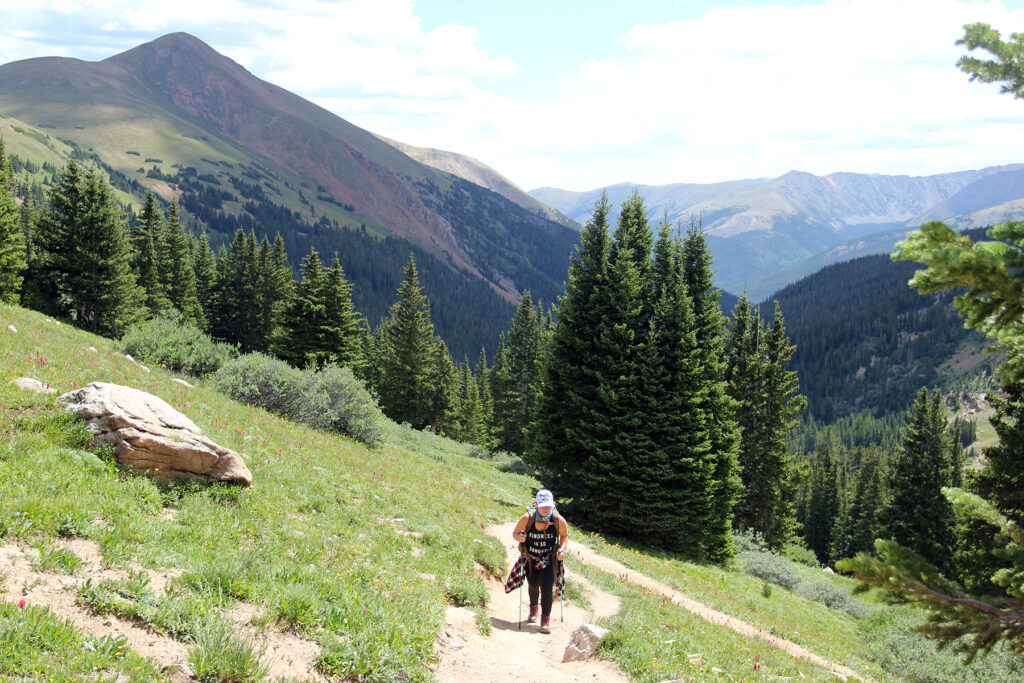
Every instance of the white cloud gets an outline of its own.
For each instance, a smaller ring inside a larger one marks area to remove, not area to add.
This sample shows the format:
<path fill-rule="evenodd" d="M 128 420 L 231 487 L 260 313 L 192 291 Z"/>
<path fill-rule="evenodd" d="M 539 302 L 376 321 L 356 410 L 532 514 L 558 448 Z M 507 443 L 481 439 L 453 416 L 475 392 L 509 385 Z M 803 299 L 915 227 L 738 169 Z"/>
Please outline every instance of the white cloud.
<path fill-rule="evenodd" d="M 527 188 L 547 184 L 580 190 L 625 181 L 642 183 L 695 182 L 778 175 L 794 167 L 820 174 L 840 170 L 923 174 L 1019 160 L 1024 144 L 1024 103 L 999 94 L 996 86 L 972 83 L 953 65 L 964 50 L 954 44 L 966 22 L 985 21 L 1007 33 L 1024 27 L 1024 11 L 981 0 L 835 0 L 809 7 L 716 8 L 693 20 L 625 27 L 617 45 L 594 45 L 591 59 L 577 65 L 553 65 L 551 73 L 569 73 L 556 87 L 536 88 L 556 96 L 509 95 L 505 85 L 521 79 L 515 55 L 490 54 L 474 27 L 451 24 L 426 31 L 411 0 L 187 0 L 147 5 L 125 0 L 40 0 L 0 9 L 0 23 L 17 28 L 0 37 L 0 62 L 52 53 L 98 59 L 169 31 L 188 30 L 264 78 L 313 100 L 364 128 L 414 144 L 452 150 L 477 157 Z M 566 27 L 565 41 L 590 39 Z"/>

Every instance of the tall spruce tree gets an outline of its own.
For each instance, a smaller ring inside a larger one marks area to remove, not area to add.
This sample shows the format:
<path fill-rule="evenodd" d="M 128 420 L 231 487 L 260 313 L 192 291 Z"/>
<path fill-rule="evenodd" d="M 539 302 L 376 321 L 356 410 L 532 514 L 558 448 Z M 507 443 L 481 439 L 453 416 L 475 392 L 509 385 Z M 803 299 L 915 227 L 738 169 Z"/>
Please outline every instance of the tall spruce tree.
<path fill-rule="evenodd" d="M 949 551 L 953 541 L 952 530 L 953 516 L 950 504 L 942 493 L 942 488 L 951 485 L 951 469 L 950 456 L 940 393 L 936 389 L 929 398 L 927 389 L 922 389 L 907 414 L 901 447 L 893 461 L 887 487 L 892 495 L 880 515 L 882 530 L 881 535 L 915 551 L 932 564 L 947 572 L 953 568 Z"/>
<path fill-rule="evenodd" d="M 277 233 L 272 247 L 266 237 L 260 244 L 257 269 L 259 313 L 259 327 L 263 335 L 272 340 L 274 339 L 291 296 L 293 285 L 292 272 L 289 266 L 283 238 Z M 345 281 L 341 276 L 341 283 L 335 283 L 336 287 Z M 262 339 L 261 344 L 268 343 Z"/>
<path fill-rule="evenodd" d="M 301 280 L 296 286 L 283 315 L 278 337 L 273 347 L 274 354 L 295 367 L 304 368 L 308 367 L 321 368 L 331 360 L 331 348 L 334 335 L 327 311 L 327 288 L 325 275 L 317 252 L 313 249 L 303 263 Z"/>
<path fill-rule="evenodd" d="M 642 409 L 644 420 L 642 432 L 648 441 L 644 478 L 649 491 L 641 501 L 649 541 L 691 556 L 719 558 L 729 553 L 731 538 L 721 536 L 722 522 L 715 518 L 715 464 L 703 407 L 705 390 L 691 301 L 686 288 L 680 243 L 673 237 L 669 225 L 665 223 L 660 227 L 653 267 L 653 305 L 650 331 L 644 352 L 643 385 L 646 389 Z"/>
<path fill-rule="evenodd" d="M 844 548 L 839 548 L 832 554 L 836 558 L 849 557 L 859 552 L 870 551 L 875 539 L 879 537 L 881 530 L 879 515 L 885 504 L 887 495 L 885 485 L 888 477 L 889 461 L 888 451 L 876 446 L 862 449 L 849 515 L 851 530 L 849 534 L 849 545 Z"/>
<path fill-rule="evenodd" d="M 779 547 L 789 540 L 795 527 L 792 467 L 786 437 L 806 405 L 806 399 L 800 395 L 796 373 L 785 369 L 794 351 L 786 336 L 781 313 L 776 304 L 774 319 L 770 330 L 762 323 L 759 310 L 751 306 L 744 294 L 734 312 L 729 354 L 729 393 L 737 403 L 737 421 L 741 431 L 739 458 L 743 487 L 735 512 L 735 526 L 741 530 L 751 530 L 761 535 L 771 547 Z"/>
<path fill-rule="evenodd" d="M 211 327 L 209 316 L 213 310 L 213 295 L 217 274 L 216 258 L 210 246 L 208 236 L 204 233 L 200 237 L 192 252 L 192 265 L 196 280 L 196 291 L 197 299 L 204 314 L 204 322 L 203 329 L 208 331 Z"/>
<path fill-rule="evenodd" d="M 826 563 L 830 562 L 836 521 L 840 510 L 842 491 L 839 484 L 839 471 L 842 458 L 838 437 L 832 428 L 828 428 L 822 436 L 812 459 L 810 490 L 807 500 L 807 508 L 803 515 L 803 535 L 809 549 L 813 551 L 820 562 Z"/>
<path fill-rule="evenodd" d="M 183 322 L 198 326 L 203 325 L 203 312 L 198 299 L 195 273 L 189 251 L 189 237 L 180 219 L 176 200 L 170 204 L 163 232 L 162 249 L 164 253 L 160 255 L 159 261 L 162 266 L 161 283 L 170 302 L 181 313 Z"/>
<path fill-rule="evenodd" d="M 23 275 L 27 265 L 26 243 L 19 212 L 14 201 L 13 189 L 14 185 L 14 173 L 10 160 L 7 156 L 3 139 L 0 136 L 0 302 L 15 304 L 20 303 Z"/>
<path fill-rule="evenodd" d="M 713 561 L 723 561 L 735 551 L 731 541 L 734 509 L 742 485 L 738 460 L 739 428 L 734 417 L 736 403 L 727 391 L 726 334 L 725 319 L 722 315 L 719 301 L 720 293 L 713 284 L 712 255 L 699 222 L 691 221 L 683 245 L 683 269 L 686 287 L 692 302 L 699 364 L 702 374 L 703 392 L 700 404 L 701 411 L 705 415 L 711 454 L 714 459 L 714 507 L 705 536 L 708 546 L 704 550 L 707 557 Z"/>
<path fill-rule="evenodd" d="M 103 335 L 116 335 L 137 316 L 138 291 L 131 265 L 132 257 L 128 234 L 124 226 L 110 186 L 96 169 L 83 172 L 73 159 L 58 175 L 48 194 L 48 207 L 41 213 L 34 238 L 40 252 L 41 278 L 52 285 L 57 310 L 80 326 Z"/>
<path fill-rule="evenodd" d="M 330 358 L 332 362 L 357 370 L 363 364 L 362 345 L 359 332 L 361 321 L 359 314 L 355 311 L 352 300 L 352 284 L 345 278 L 343 269 L 337 257 L 335 257 L 330 268 L 326 270 L 325 283 L 326 316 L 329 328 L 327 343 L 330 350 Z"/>
<path fill-rule="evenodd" d="M 557 311 L 558 323 L 553 330 L 548 358 L 544 368 L 544 391 L 538 403 L 536 443 L 529 459 L 542 468 L 549 486 L 561 497 L 572 498 L 572 507 L 584 518 L 602 502 L 609 484 L 591 468 L 594 460 L 611 449 L 612 430 L 606 418 L 607 388 L 604 381 L 605 365 L 602 356 L 605 343 L 600 340 L 611 305 L 609 294 L 609 253 L 611 238 L 608 222 L 609 202 L 603 193 L 581 233 L 581 244 L 571 257 L 565 293 L 559 300 Z M 499 360 L 496 356 L 494 369 L 497 375 Z"/>
<path fill-rule="evenodd" d="M 164 234 L 163 215 L 156 203 L 155 197 L 148 192 L 131 239 L 133 250 L 133 264 L 138 283 L 144 291 L 143 305 L 152 316 L 170 308 L 171 302 L 167 296 L 162 279 L 161 264 L 158 250 L 164 247 Z"/>
<path fill-rule="evenodd" d="M 488 367 L 486 349 L 482 348 L 475 370 L 474 377 L 479 398 L 480 414 L 480 439 L 478 443 L 482 448 L 490 449 L 495 447 L 495 440 L 493 436 L 494 429 L 492 425 L 494 421 L 493 412 L 493 401 L 491 387 L 493 372 Z"/>
<path fill-rule="evenodd" d="M 536 411 L 537 400 L 540 392 L 540 375 L 543 358 L 543 329 L 538 314 L 540 309 L 535 309 L 529 292 L 524 292 L 507 334 L 500 373 L 494 377 L 494 381 L 500 383 L 500 401 L 494 404 L 494 418 L 497 446 L 501 450 L 519 453 L 525 453 L 529 444 L 530 426 Z"/>
<path fill-rule="evenodd" d="M 456 411 L 457 407 L 457 397 L 458 375 L 445 342 L 439 338 L 435 337 L 431 357 L 429 381 L 430 390 L 428 423 L 434 432 L 447 434 L 458 418 Z"/>
<path fill-rule="evenodd" d="M 377 388 L 382 408 L 389 417 L 397 422 L 407 422 L 418 430 L 432 424 L 434 389 L 431 384 L 436 352 L 436 347 L 427 298 L 422 292 L 414 259 L 412 255 L 404 270 L 404 278 L 397 291 L 399 299 L 392 307 L 386 320 L 381 326 L 381 375 Z"/>
<path fill-rule="evenodd" d="M 261 327 L 257 272 L 258 268 L 257 242 L 254 234 L 246 235 L 243 230 L 239 229 L 226 249 L 222 248 L 217 259 L 216 276 L 211 293 L 211 313 L 209 317 L 209 326 L 212 336 L 238 346 L 244 352 L 266 350 L 267 333 Z"/>

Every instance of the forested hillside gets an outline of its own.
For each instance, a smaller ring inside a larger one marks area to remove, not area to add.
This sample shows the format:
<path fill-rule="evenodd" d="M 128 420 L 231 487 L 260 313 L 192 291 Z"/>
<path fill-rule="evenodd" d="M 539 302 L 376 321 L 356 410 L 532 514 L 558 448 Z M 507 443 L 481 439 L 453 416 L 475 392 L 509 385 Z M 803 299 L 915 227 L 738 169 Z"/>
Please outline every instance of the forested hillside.
<path fill-rule="evenodd" d="M 954 293 L 947 292 L 923 296 L 906 284 L 920 265 L 894 261 L 887 255 L 876 255 L 832 265 L 777 292 L 770 300 L 777 301 L 787 320 L 787 330 L 797 349 L 790 366 L 799 374 L 801 391 L 808 397 L 808 413 L 824 424 L 864 409 L 879 417 L 906 411 L 920 387 L 947 387 L 959 378 L 992 365 L 993 357 L 983 353 L 984 337 L 966 329 L 952 304 Z M 984 232 L 978 230 L 966 233 L 976 239 Z"/>

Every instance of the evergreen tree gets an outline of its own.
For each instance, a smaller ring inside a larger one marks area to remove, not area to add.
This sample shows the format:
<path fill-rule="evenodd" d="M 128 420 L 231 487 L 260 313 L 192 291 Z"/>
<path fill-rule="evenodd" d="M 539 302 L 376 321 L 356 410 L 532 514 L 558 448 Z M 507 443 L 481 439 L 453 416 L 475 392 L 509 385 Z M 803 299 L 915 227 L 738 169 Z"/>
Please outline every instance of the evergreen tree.
<path fill-rule="evenodd" d="M 941 397 L 937 389 L 930 398 L 926 389 L 922 389 L 907 415 L 902 445 L 893 462 L 887 487 L 892 495 L 881 513 L 882 537 L 890 539 L 915 551 L 932 564 L 947 572 L 951 567 L 949 549 L 952 545 L 952 509 L 940 489 L 951 484 L 951 470 L 945 419 L 942 410 Z"/>
<path fill-rule="evenodd" d="M 641 273 L 649 272 L 649 265 L 641 267 L 641 263 L 649 263 L 650 253 L 638 254 L 650 241 L 645 208 L 641 205 L 620 218 L 609 248 L 605 315 L 599 326 L 591 332 L 595 337 L 600 387 L 599 396 L 608 436 L 607 444 L 598 444 L 587 465 L 588 477 L 602 494 L 589 500 L 586 517 L 604 531 L 615 534 L 635 533 L 634 506 L 642 507 L 651 496 L 661 495 L 663 491 L 647 485 L 653 448 L 645 428 L 645 388 L 643 384 L 643 371 L 650 320 L 644 317 L 644 300 L 650 289 L 650 282 L 641 280 Z M 640 239 L 637 233 L 648 232 L 646 240 Z"/>
<path fill-rule="evenodd" d="M 259 305 L 256 274 L 257 270 L 257 245 L 254 233 L 248 236 L 239 228 L 228 248 L 222 248 L 218 257 L 216 270 L 217 274 L 210 296 L 212 313 L 209 317 L 209 326 L 212 336 L 229 343 L 238 345 L 241 351 L 249 352 L 261 349 L 265 335 L 260 326 Z"/>
<path fill-rule="evenodd" d="M 607 219 L 609 211 L 607 196 L 603 194 L 581 233 L 581 244 L 571 258 L 565 292 L 559 300 L 557 311 L 558 322 L 552 334 L 550 350 L 544 370 L 544 391 L 538 404 L 535 446 L 529 459 L 543 469 L 552 488 L 563 498 L 572 497 L 571 509 L 576 510 L 585 518 L 590 510 L 601 504 L 609 484 L 591 468 L 592 461 L 610 450 L 612 430 L 607 421 L 605 409 L 607 389 L 604 385 L 603 345 L 599 340 L 604 331 L 604 320 L 611 307 L 609 296 L 609 251 L 611 238 Z M 494 373 L 498 374 L 501 358 L 500 354 L 495 358 Z"/>
<path fill-rule="evenodd" d="M 2 137 L 0 137 L 0 302 L 15 304 L 20 303 L 23 273 L 27 266 L 26 243 L 19 212 L 15 204 L 13 195 L 14 173 L 7 155 Z"/>
<path fill-rule="evenodd" d="M 274 342 L 274 354 L 295 367 L 303 368 L 310 367 L 321 368 L 332 360 L 332 348 L 336 330 L 332 327 L 328 312 L 327 294 L 328 290 L 326 278 L 318 255 L 314 249 L 305 259 L 302 270 L 302 280 L 298 283 L 284 312 L 278 338 Z"/>
<path fill-rule="evenodd" d="M 120 213 L 109 185 L 95 168 L 85 172 L 72 160 L 58 176 L 48 195 L 48 206 L 40 216 L 34 239 L 38 247 L 41 267 L 40 278 L 50 283 L 56 296 L 56 309 L 80 326 L 100 334 L 117 335 L 137 314 L 138 293 L 131 267 L 131 252 L 128 234 L 121 222 Z"/>
<path fill-rule="evenodd" d="M 274 339 L 280 325 L 291 295 L 293 285 L 292 272 L 288 262 L 283 238 L 277 233 L 272 248 L 267 237 L 260 244 L 257 270 L 259 281 L 258 290 L 259 312 L 259 330 L 269 339 Z M 342 276 L 340 282 L 334 282 L 334 287 L 339 287 L 345 282 Z M 340 272 L 333 276 L 328 272 L 328 277 L 336 280 Z M 342 363 L 354 369 L 352 364 Z M 350 289 L 345 289 L 344 294 L 348 294 Z M 332 316 L 329 310 L 328 317 Z"/>
<path fill-rule="evenodd" d="M 152 194 L 148 193 L 132 236 L 134 270 L 138 282 L 144 292 L 143 304 L 150 314 L 156 314 L 169 308 L 171 303 L 166 294 L 163 284 L 158 249 L 164 247 L 164 238 L 163 217 Z"/>
<path fill-rule="evenodd" d="M 652 542 L 690 555 L 719 559 L 730 552 L 731 538 L 720 533 L 729 523 L 715 518 L 715 463 L 702 404 L 706 397 L 691 301 L 686 289 L 680 245 L 672 236 L 668 224 L 662 224 L 655 248 L 652 321 L 644 354 L 643 385 L 646 389 L 642 433 L 648 442 L 643 480 L 647 490 L 639 501 L 645 511 L 645 526 Z"/>
<path fill-rule="evenodd" d="M 448 433 L 449 426 L 457 420 L 456 407 L 457 409 L 456 397 L 458 378 L 457 372 L 445 342 L 435 336 L 431 358 L 429 380 L 430 391 L 427 421 L 435 433 Z"/>
<path fill-rule="evenodd" d="M 482 348 L 477 364 L 474 377 L 477 390 L 480 413 L 480 440 L 476 443 L 485 449 L 495 448 L 495 440 L 492 433 L 492 425 L 494 421 L 493 410 L 493 401 L 491 389 L 492 373 L 487 364 L 486 348 Z"/>
<path fill-rule="evenodd" d="M 841 458 L 840 447 L 837 436 L 833 430 L 827 429 L 814 455 L 812 463 L 810 492 L 807 501 L 807 508 L 803 518 L 803 535 L 809 549 L 813 551 L 820 562 L 826 563 L 830 562 L 836 521 L 839 513 L 841 494 L 838 475 Z"/>
<path fill-rule="evenodd" d="M 793 495 L 792 467 L 786 436 L 807 404 L 799 393 L 797 375 L 785 369 L 794 351 L 786 336 L 781 313 L 776 304 L 773 325 L 767 330 L 761 320 L 759 311 L 750 306 L 744 294 L 734 313 L 729 355 L 729 394 L 739 403 L 736 414 L 741 433 L 739 457 L 743 486 L 741 496 L 735 511 L 735 525 L 741 530 L 752 530 L 761 535 L 771 547 L 780 547 L 789 539 L 795 527 L 795 515 L 792 507 Z"/>
<path fill-rule="evenodd" d="M 216 283 L 217 271 L 216 259 L 210 246 L 207 235 L 203 233 L 192 251 L 192 266 L 195 274 L 197 299 L 204 314 L 204 322 L 203 329 L 208 331 L 211 327 L 209 316 L 213 310 L 213 294 Z"/>
<path fill-rule="evenodd" d="M 720 293 L 713 285 L 712 256 L 704 234 L 695 220 L 689 227 L 683 245 L 683 270 L 686 287 L 692 302 L 699 365 L 703 383 L 700 407 L 706 419 L 711 456 L 714 460 L 714 507 L 705 536 L 710 544 L 705 550 L 706 556 L 713 561 L 721 561 L 731 556 L 734 551 L 731 540 L 734 510 L 742 485 L 738 460 L 739 428 L 734 417 L 736 404 L 727 391 L 725 350 L 726 340 L 725 320 L 722 315 L 719 300 Z"/>
<path fill-rule="evenodd" d="M 399 299 L 392 307 L 382 330 L 380 367 L 381 375 L 377 388 L 384 413 L 397 422 L 407 422 L 418 430 L 432 424 L 432 402 L 435 396 L 431 383 L 436 356 L 436 347 L 427 299 L 422 292 L 414 259 L 411 255 L 404 272 L 404 278 L 397 292 Z"/>
<path fill-rule="evenodd" d="M 858 552 L 870 551 L 875 540 L 882 531 L 878 517 L 886 501 L 885 483 L 888 475 L 888 455 L 885 450 L 877 447 L 869 447 L 862 450 L 859 468 L 856 475 L 856 484 L 852 495 L 848 514 L 850 529 L 848 535 L 848 544 L 844 547 L 837 547 L 833 553 L 833 558 L 849 557 Z"/>
<path fill-rule="evenodd" d="M 362 365 L 362 349 L 359 334 L 361 323 L 359 314 L 355 311 L 352 301 L 352 285 L 345 279 L 343 270 L 339 260 L 335 257 L 330 268 L 326 271 L 325 286 L 326 318 L 328 322 L 328 337 L 326 341 L 332 362 L 355 369 Z"/>
<path fill-rule="evenodd" d="M 163 252 L 159 260 L 162 266 L 161 280 L 167 296 L 171 303 L 182 315 L 183 322 L 201 327 L 203 323 L 203 312 L 198 299 L 195 272 L 190 258 L 188 236 L 179 216 L 177 202 L 171 202 L 163 232 L 162 248 Z"/>
<path fill-rule="evenodd" d="M 500 371 L 494 381 L 500 383 L 500 401 L 494 404 L 494 420 L 498 449 L 522 454 L 527 450 L 531 422 L 535 413 L 539 394 L 541 365 L 543 361 L 543 331 L 538 318 L 539 309 L 535 310 L 529 292 L 525 292 L 522 296 L 506 338 Z"/>

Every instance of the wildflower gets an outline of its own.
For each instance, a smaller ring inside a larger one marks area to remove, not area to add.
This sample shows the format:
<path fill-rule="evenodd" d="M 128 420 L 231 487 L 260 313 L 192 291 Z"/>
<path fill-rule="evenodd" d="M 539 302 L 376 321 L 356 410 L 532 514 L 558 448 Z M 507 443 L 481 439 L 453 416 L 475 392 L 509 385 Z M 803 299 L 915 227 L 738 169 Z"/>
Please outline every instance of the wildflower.
<path fill-rule="evenodd" d="M 18 608 L 23 609 L 26 607 L 27 603 L 25 599 L 21 599 L 18 603 Z"/>

